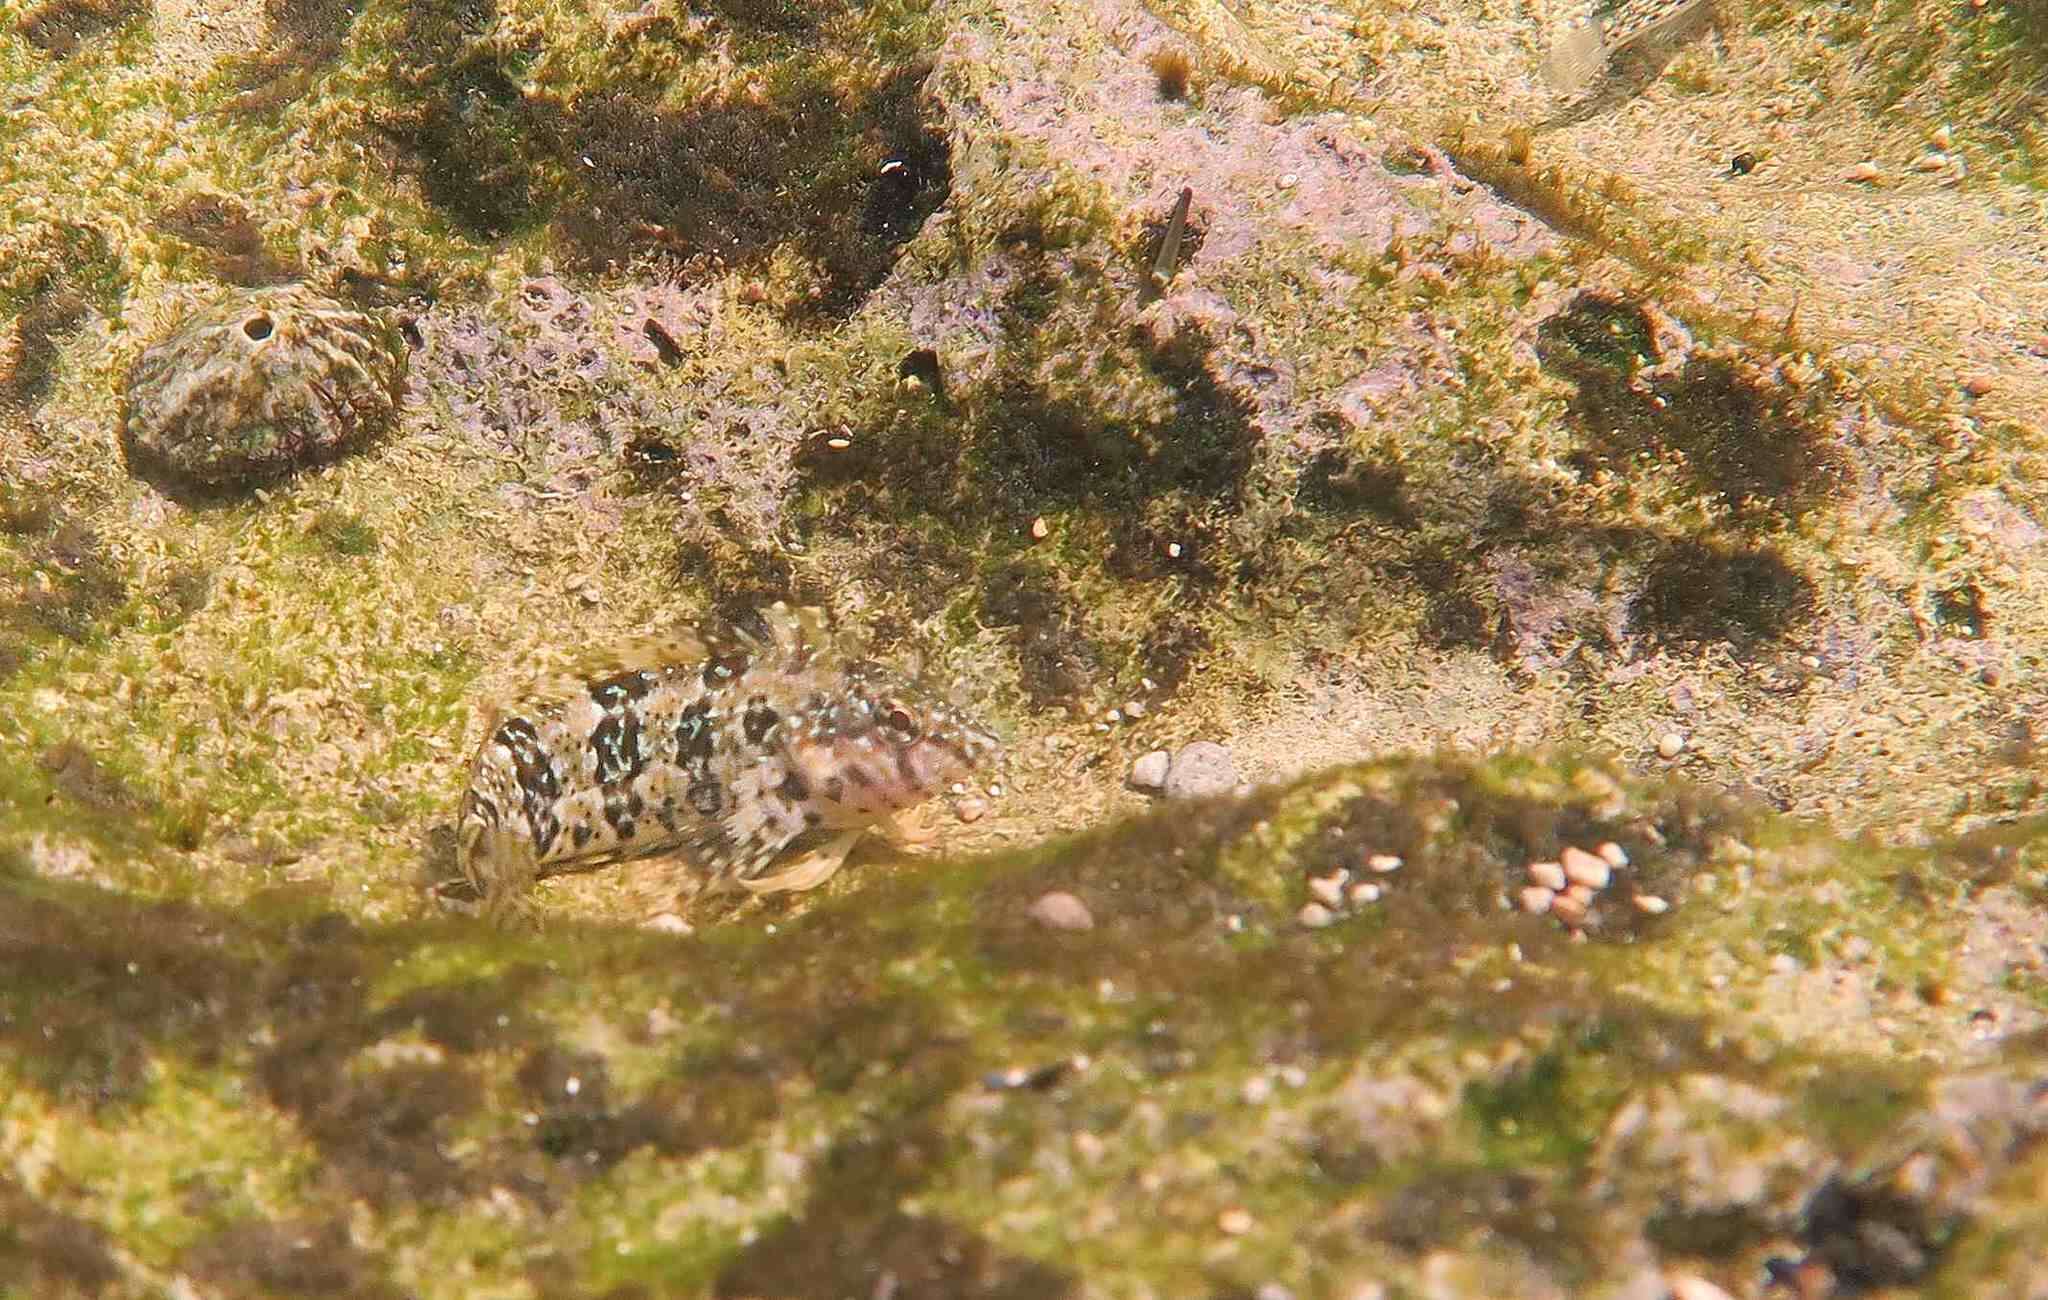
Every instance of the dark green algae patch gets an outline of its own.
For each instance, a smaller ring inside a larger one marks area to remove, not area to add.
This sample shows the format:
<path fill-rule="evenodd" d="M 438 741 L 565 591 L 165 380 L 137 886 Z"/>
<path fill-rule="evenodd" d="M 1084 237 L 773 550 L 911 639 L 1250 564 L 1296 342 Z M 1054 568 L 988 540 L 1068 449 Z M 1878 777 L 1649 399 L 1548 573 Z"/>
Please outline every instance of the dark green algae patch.
<path fill-rule="evenodd" d="M 1585 943 L 1505 905 L 1529 859 L 1609 838 L 1628 847 L 1632 887 L 1678 899 L 1742 839 L 1771 834 L 1751 808 L 1692 787 L 1626 785 L 1593 763 L 1510 758 L 1400 760 L 1333 771 L 1244 798 L 1173 807 L 1051 845 L 837 881 L 821 902 L 711 916 L 688 938 L 556 922 L 523 934 L 441 919 L 369 927 L 302 887 L 259 894 L 242 907 L 147 899 L 0 869 L 0 1128 L 29 1124 L 49 1135 L 32 1178 L 1 1182 L 0 1291 L 135 1295 L 178 1272 L 232 1294 L 446 1295 L 521 1283 L 532 1294 L 1067 1296 L 1144 1284 L 1183 1294 L 1242 1294 L 1278 1280 L 1308 1295 L 1371 1278 L 1406 1286 L 1431 1252 L 1449 1249 L 1506 1293 L 1618 1283 L 1623 1239 L 1708 1268 L 1755 1268 L 1766 1247 L 1858 1240 L 1866 1203 L 1932 1278 L 1966 1218 L 1940 1190 L 1904 1206 L 1882 1181 L 1896 1137 L 1926 1113 L 1932 1070 L 1808 1050 L 1733 1024 L 1708 997 L 1661 992 L 1649 955 L 1694 943 L 1708 907 L 1605 908 Z M 1696 1141 L 1772 1173 L 1748 1199 L 1670 1190 L 1670 1159 L 1628 1114 L 1727 1104 Z M 1378 902 L 1321 931 L 1295 924 L 1309 876 L 1389 851 L 1404 857 Z M 1049 888 L 1076 893 L 1095 919 L 1087 932 L 1042 929 L 1026 911 Z"/>

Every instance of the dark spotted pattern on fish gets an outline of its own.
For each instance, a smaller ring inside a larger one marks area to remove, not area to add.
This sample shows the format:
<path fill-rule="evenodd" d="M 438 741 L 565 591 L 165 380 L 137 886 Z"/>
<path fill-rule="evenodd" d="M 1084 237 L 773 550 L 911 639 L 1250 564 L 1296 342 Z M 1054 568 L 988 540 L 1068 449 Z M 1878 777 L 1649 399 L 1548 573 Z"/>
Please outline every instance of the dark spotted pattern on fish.
<path fill-rule="evenodd" d="M 768 734 L 780 720 L 780 716 L 757 696 L 751 701 L 743 719 L 745 735 L 750 743 L 759 744 L 764 742 Z"/>
<path fill-rule="evenodd" d="M 460 813 L 460 858 L 469 881 L 497 905 L 533 879 L 648 854 L 679 852 L 700 865 L 714 883 L 732 881 L 758 888 L 805 888 L 831 872 L 764 874 L 811 829 L 847 834 L 925 800 L 993 756 L 996 740 L 921 685 L 847 653 L 820 611 L 777 605 L 759 615 L 764 632 L 686 633 L 634 644 L 602 670 L 571 674 L 557 686 L 521 699 L 491 731 L 472 766 Z"/>

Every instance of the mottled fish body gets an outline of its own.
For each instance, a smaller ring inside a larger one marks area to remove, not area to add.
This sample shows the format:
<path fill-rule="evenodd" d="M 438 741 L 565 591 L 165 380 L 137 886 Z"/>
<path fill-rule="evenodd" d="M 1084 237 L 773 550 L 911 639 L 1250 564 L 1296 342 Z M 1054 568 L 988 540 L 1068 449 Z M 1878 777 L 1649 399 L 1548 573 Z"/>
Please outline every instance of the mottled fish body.
<path fill-rule="evenodd" d="M 458 852 L 463 873 L 496 911 L 536 879 L 634 857 L 679 852 L 696 861 L 713 885 L 733 883 L 757 892 L 811 887 L 829 876 L 861 830 L 921 802 L 969 773 L 997 751 L 994 736 L 962 718 L 936 694 L 880 665 L 853 655 L 819 610 L 776 605 L 760 613 L 761 633 L 695 631 L 641 641 L 524 698 L 493 721 L 472 766 L 459 813 Z M 767 869 L 813 831 L 835 835 L 833 850 L 771 875 Z"/>

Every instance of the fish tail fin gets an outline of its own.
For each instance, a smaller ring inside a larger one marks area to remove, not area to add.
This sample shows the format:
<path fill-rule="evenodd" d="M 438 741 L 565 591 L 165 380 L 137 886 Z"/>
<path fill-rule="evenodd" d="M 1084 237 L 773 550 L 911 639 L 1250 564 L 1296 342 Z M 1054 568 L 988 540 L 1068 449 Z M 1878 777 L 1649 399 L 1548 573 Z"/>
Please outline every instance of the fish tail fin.
<path fill-rule="evenodd" d="M 1604 69 L 1609 51 L 1605 45 L 1602 25 L 1596 18 L 1576 25 L 1553 46 L 1545 57 L 1543 68 L 1545 78 L 1554 89 L 1562 93 L 1573 93 L 1590 84 Z"/>

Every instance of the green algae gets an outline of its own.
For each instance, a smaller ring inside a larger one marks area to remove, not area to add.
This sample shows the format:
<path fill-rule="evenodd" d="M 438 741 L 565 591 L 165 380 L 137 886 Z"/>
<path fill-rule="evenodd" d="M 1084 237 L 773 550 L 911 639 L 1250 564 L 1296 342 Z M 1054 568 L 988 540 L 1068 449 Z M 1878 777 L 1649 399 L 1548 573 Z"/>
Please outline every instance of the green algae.
<path fill-rule="evenodd" d="M 1656 875 L 1659 852 L 1683 863 L 1747 823 L 1729 806 L 1587 780 L 1587 769 L 1525 760 L 1472 767 L 1428 761 L 1340 770 L 1262 798 L 1136 821 L 1037 849 L 858 885 L 797 917 L 680 940 L 575 928 L 502 936 L 467 925 L 363 926 L 285 899 L 232 913 L 9 878 L 0 951 L 19 1105 L 131 1118 L 55 1128 L 52 1159 L 79 1186 L 100 1186 L 93 1152 L 141 1142 L 158 1154 L 126 1163 L 138 1196 L 159 1170 L 183 1168 L 189 1212 L 141 1232 L 92 1196 L 66 1195 L 49 1208 L 114 1234 L 154 1268 L 179 1267 L 260 1221 L 322 1222 L 346 1196 L 367 1198 L 384 1247 L 343 1269 L 365 1287 L 394 1279 L 389 1253 L 405 1243 L 409 1287 L 522 1275 L 541 1264 L 506 1235 L 496 1204 L 553 1223 L 544 1268 L 564 1286 L 676 1283 L 731 1295 L 786 1288 L 805 1269 L 854 1280 L 945 1265 L 987 1294 L 1068 1294 L 1062 1230 L 1133 1176 L 1166 1178 L 1156 1219 L 1118 1226 L 1081 1257 L 1086 1277 L 1172 1280 L 1306 1276 L 1290 1224 L 1318 1234 L 1317 1277 L 1446 1245 L 1524 1254 L 1565 1279 L 1598 1274 L 1593 1238 L 1526 1226 L 1575 1215 L 1573 1186 L 1615 1110 L 1653 1079 L 1731 1071 L 1799 1098 L 1798 1130 L 1844 1154 L 1869 1147 L 1923 1103 L 1910 1077 L 1843 1057 L 1735 1051 L 1710 1006 L 1676 1016 L 1606 988 L 1643 953 L 1690 943 L 1684 902 L 1666 927 L 1574 946 L 1480 897 L 1527 847 L 1635 822 L 1667 836 L 1631 866 L 1683 897 L 1683 879 Z M 1416 1072 L 1459 1099 L 1429 1165 L 1374 1154 L 1401 1131 L 1275 1143 L 1264 1105 L 1239 1098 L 1242 1080 L 1298 1065 L 1272 1116 L 1343 1105 L 1346 1072 L 1368 1058 L 1385 1079 Z M 1479 879 L 1413 841 L 1377 917 L 1308 935 L 1279 914 L 1326 855 L 1391 843 L 1390 814 L 1451 803 L 1441 840 L 1478 844 Z M 1069 936 L 1036 928 L 1022 905 L 1053 882 L 1088 897 L 1097 929 Z M 1238 1205 L 1252 1215 L 1244 1250 L 1220 1275 L 1194 1265 L 1188 1248 Z M 1315 1226 L 1378 1187 L 1380 1232 L 1362 1242 Z M 266 1179 L 224 1199 L 191 1194 L 225 1159 Z M 1066 1061 L 1041 1083 L 1008 1092 L 984 1082 L 1008 1069 Z M 1441 955 L 1513 942 L 1525 965 L 1443 960 Z M 1094 1132 L 1096 1156 L 1073 1156 L 1067 1130 Z M 254 1102 L 267 1119 L 254 1131 L 239 1116 Z M 433 1228 L 406 1207 L 440 1207 Z"/>
<path fill-rule="evenodd" d="M 560 921 L 535 937 L 420 921 L 413 871 L 451 807 L 459 739 L 505 623 L 429 639 L 379 612 L 424 622 L 479 582 L 438 555 L 472 544 L 462 517 L 500 485 L 441 442 L 435 491 L 402 459 L 301 484 L 277 500 L 183 524 L 202 564 L 169 577 L 112 560 L 55 565 L 49 619 L 25 596 L 3 632 L 25 647 L 0 711 L 36 754 L 67 741 L 162 808 L 127 831 L 59 788 L 71 766 L 0 771 L 0 964 L 23 979 L 0 1024 L 22 1061 L 17 1131 L 51 1135 L 8 1207 L 0 1276 L 123 1284 L 106 1239 L 141 1261 L 128 1286 L 174 1270 L 227 1290 L 809 1293 L 1071 1294 L 1083 1289 L 1245 1294 L 1276 1278 L 1312 1295 L 1368 1279 L 1414 1289 L 1433 1250 L 1508 1286 L 1602 1281 L 1604 1133 L 1636 1093 L 1702 1073 L 1790 1096 L 1795 1114 L 1741 1132 L 1849 1160 L 1924 1107 L 1922 1079 L 1882 1058 L 1944 1042 L 1928 1010 L 1956 980 L 1957 904 L 2029 869 L 2042 836 L 2028 823 L 1950 853 L 1837 841 L 1693 786 L 1637 786 L 1606 762 L 1556 756 L 1393 760 L 1009 852 L 837 883 L 817 905 L 722 913 L 685 940 Z M 1527 339 L 1501 325 L 1572 257 L 1497 265 L 1430 242 L 1333 255 L 1361 287 L 1329 292 L 1307 246 L 1279 246 L 1207 283 L 1251 305 L 1308 392 L 1423 321 L 1455 342 L 1412 427 L 1365 427 L 1324 411 L 1334 450 L 1298 479 L 1276 469 L 1241 390 L 1225 388 L 1229 332 L 1132 328 L 1150 232 L 1101 190 L 1062 171 L 1020 196 L 968 156 L 943 230 L 900 246 L 906 280 L 1012 259 L 993 382 L 953 382 L 943 404 L 892 383 L 920 338 L 858 300 L 887 267 L 888 221 L 845 263 L 828 250 L 867 215 L 857 181 L 930 126 L 901 114 L 943 24 L 932 10 L 719 6 L 742 70 L 707 82 L 686 42 L 613 40 L 596 10 L 274 5 L 292 67 L 227 67 L 198 92 L 110 88 L 90 51 L 56 89 L 107 100 L 79 129 L 117 125 L 121 102 L 215 111 L 199 163 L 267 213 L 285 181 L 263 158 L 291 138 L 359 190 L 307 214 L 316 233 L 375 217 L 367 258 L 409 264 L 396 290 L 488 295 L 492 277 L 704 251 L 767 203 L 758 189 L 648 180 L 638 161 L 677 148 L 736 154 L 780 132 L 832 160 L 776 204 L 739 259 L 774 320 L 719 338 L 765 357 L 820 434 L 800 452 L 791 515 L 808 558 L 716 522 L 663 556 L 663 604 L 725 607 L 861 584 L 878 638 L 978 648 L 1011 730 L 1134 695 L 1142 678 L 1198 696 L 1220 677 L 1257 702 L 1290 684 L 1288 649 L 1491 652 L 1509 608 L 1483 562 L 1512 553 L 1570 575 L 1576 546 L 1642 581 L 1630 618 L 1695 666 L 1788 650 L 1844 587 L 1802 536 L 1837 500 L 1816 411 L 1769 377 L 1708 368 L 1683 422 L 1620 396 L 1642 340 L 1596 345 L 1609 403 L 1515 355 Z M 1634 888 L 1678 904 L 1663 916 L 1619 906 L 1578 946 L 1551 922 L 1508 910 L 1525 863 L 1610 838 L 1628 847 Z M 1883 1048 L 1799 1019 L 1770 962 L 1827 963 L 1853 934 L 1913 1008 Z M 1774 1206 L 1657 1210 L 1652 1243 L 1745 1266 L 1798 1225 Z M 1312 934 L 1293 924 L 1310 876 L 1390 850 L 1405 859 L 1382 902 Z M 1420 1083 L 1451 1108 L 1440 1130 L 1376 1123 L 1342 1093 L 1359 1068 Z M 329 846 L 312 877 L 191 854 L 221 829 Z M 1932 1286 L 2015 1266 L 2009 1200 L 1944 1254 Z M 136 281 L 220 273 L 222 249 L 154 235 L 116 242 Z M 678 478 L 648 487 L 607 576 L 633 572 L 683 508 Z M 43 886 L 40 836 L 95 845 L 117 890 Z M 57 726 L 34 693 L 111 686 L 150 683 L 119 716 Z M 658 225 L 709 195 L 705 224 L 611 243 L 578 220 L 616 206 Z M 1661 713 L 1661 684 L 1598 684 L 1586 704 L 1630 726 Z M 1082 892 L 1097 928 L 1048 933 L 1024 912 L 1048 888 Z M 103 312 L 126 282 L 91 255 L 64 271 Z M 146 173 L 108 227 L 182 208 Z M 383 126 L 396 170 L 344 158 L 360 121 Z M 120 1205 L 96 1191 L 126 1143 L 149 1149 Z M 24 505 L 10 582 L 58 528 Z M 1638 219 L 1592 181 L 1566 197 L 1630 232 Z M 43 382 L 89 385 L 63 326 Z M 1954 583 L 1934 619 L 1953 632 L 1987 615 Z M 1571 492 L 1527 468 L 1558 453 L 1601 492 Z M 671 338 L 674 383 L 698 382 L 704 342 Z M 309 772 L 305 751 L 360 731 L 371 743 Z M 532 557 L 560 539 L 541 527 L 482 546 Z M 1934 537 L 1950 487 L 1928 478 L 1916 527 Z M 332 714 L 265 706 L 334 683 Z M 855 68 L 839 48 L 850 24 L 880 65 Z M 199 685 L 161 699 L 158 656 Z M 1287 109 L 1317 113 L 1330 101 L 1295 85 Z M 262 1173 L 250 1190 L 216 1172 L 237 1162 Z M 204 618 L 208 586 L 236 617 Z M 821 127 L 826 99 L 860 109 Z"/>

